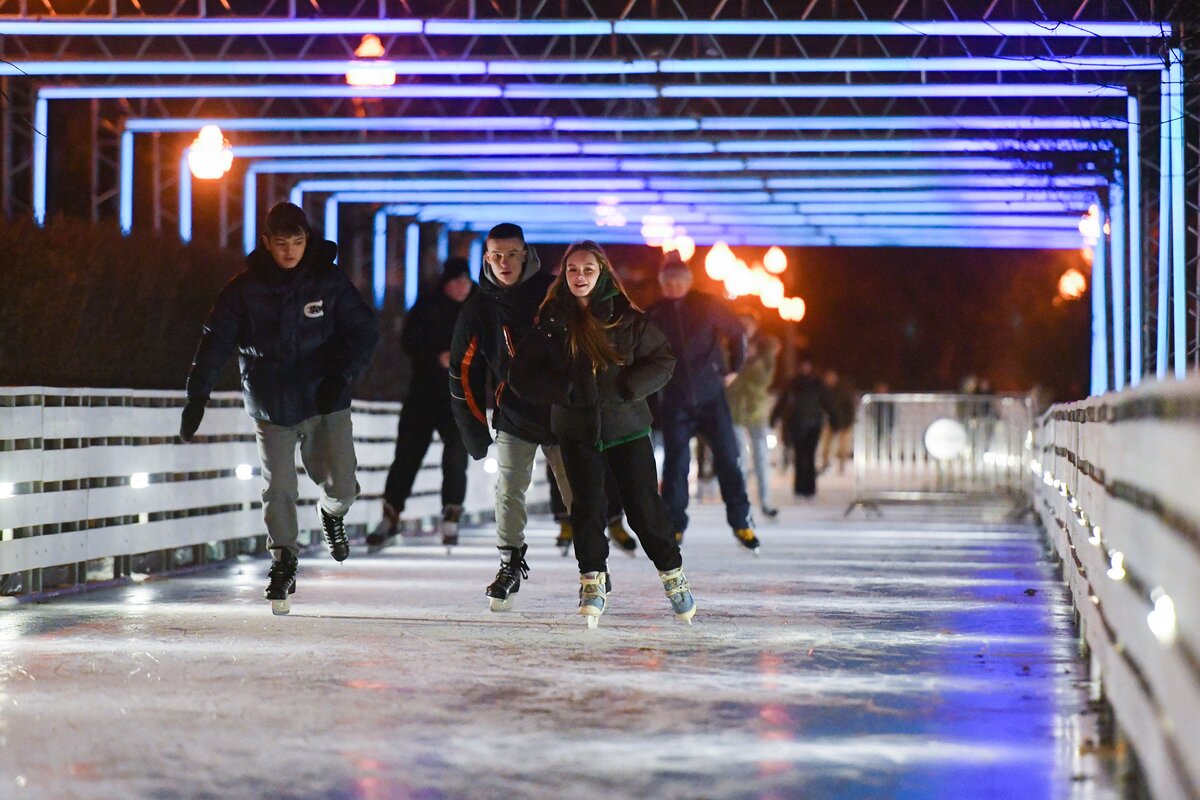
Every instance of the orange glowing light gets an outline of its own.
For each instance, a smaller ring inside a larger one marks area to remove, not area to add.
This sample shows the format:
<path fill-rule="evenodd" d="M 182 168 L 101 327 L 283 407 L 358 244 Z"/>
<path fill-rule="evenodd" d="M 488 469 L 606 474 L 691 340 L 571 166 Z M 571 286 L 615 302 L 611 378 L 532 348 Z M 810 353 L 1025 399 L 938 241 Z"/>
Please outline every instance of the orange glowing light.
<path fill-rule="evenodd" d="M 1085 277 L 1081 271 L 1072 268 L 1065 271 L 1060 278 L 1058 284 L 1058 291 L 1061 298 L 1065 300 L 1073 300 L 1081 298 L 1086 290 L 1087 286 L 1087 282 Z"/>
<path fill-rule="evenodd" d="M 718 240 L 710 249 L 705 258 L 705 270 L 709 277 L 716 281 L 723 281 L 731 270 L 736 259 L 728 244 Z"/>
<path fill-rule="evenodd" d="M 685 234 L 680 234 L 675 237 L 674 241 L 675 247 L 681 259 L 685 262 L 689 261 L 695 254 L 696 246 L 693 239 Z"/>
<path fill-rule="evenodd" d="M 233 160 L 232 147 L 217 125 L 205 125 L 201 129 L 192 144 L 188 147 L 187 158 L 189 169 L 196 179 L 220 179 L 230 170 Z"/>
<path fill-rule="evenodd" d="M 395 84 L 397 76 L 394 68 L 388 62 L 371 59 L 381 59 L 385 54 L 384 46 L 376 34 L 364 34 L 355 52 L 356 58 L 364 60 L 353 64 L 346 74 L 346 84 L 353 86 L 389 86 Z"/>
<path fill-rule="evenodd" d="M 763 261 L 766 270 L 774 274 L 781 274 L 787 269 L 787 259 L 785 254 L 781 248 L 777 246 L 772 246 L 765 255 Z"/>

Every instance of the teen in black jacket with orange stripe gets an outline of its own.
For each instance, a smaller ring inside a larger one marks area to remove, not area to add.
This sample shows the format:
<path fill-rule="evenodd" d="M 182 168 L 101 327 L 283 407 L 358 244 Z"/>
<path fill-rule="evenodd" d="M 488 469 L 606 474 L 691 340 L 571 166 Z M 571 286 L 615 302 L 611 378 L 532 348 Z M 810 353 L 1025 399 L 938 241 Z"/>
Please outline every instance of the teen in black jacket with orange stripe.
<path fill-rule="evenodd" d="M 450 353 L 450 388 L 452 409 L 469 454 L 477 460 L 485 457 L 493 440 L 485 413 L 490 400 L 495 409 L 492 416 L 499 468 L 496 492 L 496 526 L 502 565 L 495 581 L 486 589 L 493 611 L 508 610 L 522 578 L 527 576 L 524 536 L 526 521 L 525 494 L 529 486 L 537 447 L 541 447 L 558 480 L 566 505 L 570 507 L 570 491 L 550 423 L 550 408 L 518 397 L 508 386 L 509 369 L 518 344 L 532 328 L 539 307 L 554 277 L 541 272 L 536 252 L 526 244 L 521 227 L 505 222 L 488 232 L 479 290 L 465 305 L 457 322 Z"/>

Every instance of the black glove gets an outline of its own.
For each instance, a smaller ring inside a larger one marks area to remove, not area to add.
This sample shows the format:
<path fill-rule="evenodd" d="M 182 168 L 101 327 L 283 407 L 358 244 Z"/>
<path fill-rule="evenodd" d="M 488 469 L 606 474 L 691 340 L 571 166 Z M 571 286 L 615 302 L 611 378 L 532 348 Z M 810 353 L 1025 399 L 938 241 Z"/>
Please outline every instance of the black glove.
<path fill-rule="evenodd" d="M 203 418 L 207 401 L 190 399 L 183 409 L 179 435 L 184 442 L 191 442 Z"/>
<path fill-rule="evenodd" d="M 332 413 L 349 383 L 340 375 L 329 375 L 321 380 L 317 387 L 315 400 L 318 413 L 322 415 Z"/>

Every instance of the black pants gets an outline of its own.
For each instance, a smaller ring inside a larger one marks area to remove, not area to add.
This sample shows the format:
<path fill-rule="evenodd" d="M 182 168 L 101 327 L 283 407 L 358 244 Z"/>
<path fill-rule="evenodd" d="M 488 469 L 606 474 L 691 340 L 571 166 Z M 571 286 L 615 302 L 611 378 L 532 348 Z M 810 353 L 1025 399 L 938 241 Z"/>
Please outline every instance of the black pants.
<path fill-rule="evenodd" d="M 441 500 L 443 506 L 461 506 L 465 499 L 468 455 L 448 402 L 433 401 L 413 396 L 402 406 L 398 427 L 395 455 L 386 480 L 384 498 L 394 509 L 403 510 L 432 439 L 432 434 L 436 429 L 442 442 L 442 477 Z"/>
<path fill-rule="evenodd" d="M 740 463 L 740 450 L 727 401 L 723 393 L 712 400 L 697 406 L 682 408 L 664 408 L 661 423 L 664 447 L 663 494 L 672 518 L 674 530 L 685 531 L 688 523 L 687 509 L 689 496 L 688 475 L 690 468 L 690 439 L 698 434 L 703 436 L 711 449 L 714 469 L 726 511 L 727 522 L 733 529 L 750 528 L 750 504 Z"/>
<path fill-rule="evenodd" d="M 607 500 L 607 519 L 609 524 L 615 523 L 623 517 L 624 513 L 619 491 L 611 469 L 606 469 L 605 488 Z M 555 521 L 562 521 L 570 518 L 549 462 L 546 467 L 547 478 L 550 489 L 550 507 Z"/>
<path fill-rule="evenodd" d="M 607 571 L 608 540 L 605 535 L 607 503 L 605 495 L 605 471 L 610 470 L 616 481 L 630 525 L 647 555 L 659 571 L 667 571 L 682 566 L 682 557 L 674 539 L 671 521 L 657 488 L 656 466 L 650 438 L 646 436 L 602 452 L 587 443 L 568 441 L 561 442 L 561 452 L 573 496 L 571 518 L 574 534 L 574 548 L 580 572 Z"/>
<path fill-rule="evenodd" d="M 792 432 L 792 445 L 794 452 L 795 463 L 794 468 L 794 493 L 799 496 L 806 497 L 813 497 L 816 492 L 816 453 L 822 429 L 818 426 L 797 429 Z"/>

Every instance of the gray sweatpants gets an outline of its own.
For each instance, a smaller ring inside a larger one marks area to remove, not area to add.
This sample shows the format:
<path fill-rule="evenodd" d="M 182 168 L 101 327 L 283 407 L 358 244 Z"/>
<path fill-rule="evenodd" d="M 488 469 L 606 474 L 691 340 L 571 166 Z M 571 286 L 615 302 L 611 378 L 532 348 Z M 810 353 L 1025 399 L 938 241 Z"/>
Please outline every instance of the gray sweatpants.
<path fill-rule="evenodd" d="M 558 446 L 544 446 L 528 442 L 504 431 L 497 431 L 495 437 L 499 469 L 496 490 L 496 518 L 498 546 L 520 548 L 524 543 L 524 533 L 527 520 L 525 496 L 531 481 L 533 465 L 538 447 L 540 446 L 553 472 L 566 508 L 571 510 L 572 496 Z"/>
<path fill-rule="evenodd" d="M 323 490 L 318 506 L 330 515 L 341 516 L 346 514 L 359 493 L 350 408 L 327 415 L 312 417 L 293 427 L 284 427 L 256 420 L 256 436 L 266 485 L 262 492 L 263 512 L 268 534 L 268 545 L 276 558 L 283 548 L 298 554 L 298 526 L 296 505 L 299 495 L 295 454 L 298 443 L 303 465 L 309 476 Z"/>

